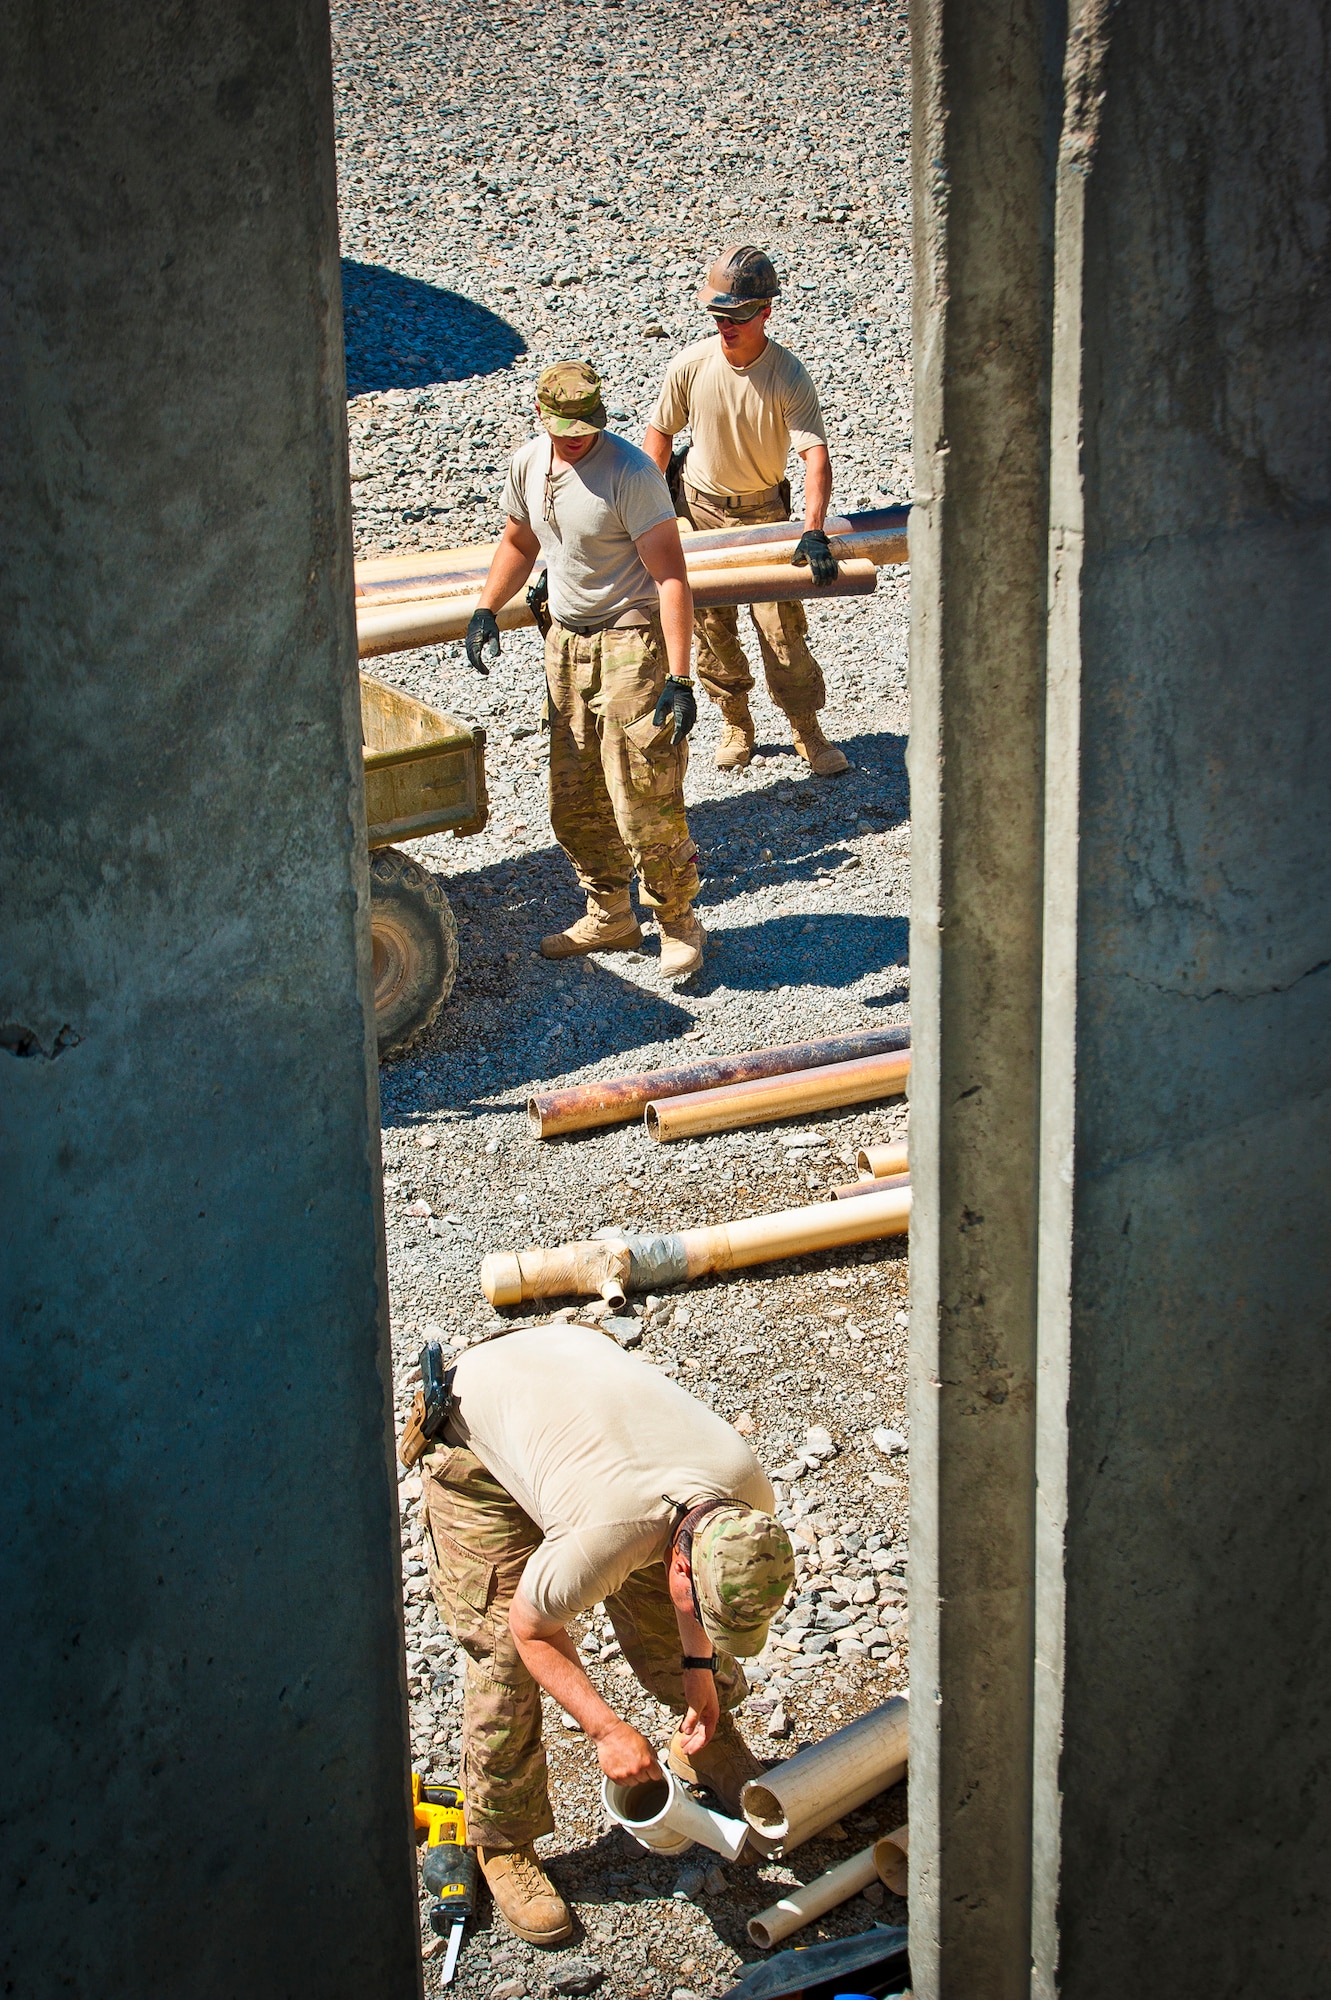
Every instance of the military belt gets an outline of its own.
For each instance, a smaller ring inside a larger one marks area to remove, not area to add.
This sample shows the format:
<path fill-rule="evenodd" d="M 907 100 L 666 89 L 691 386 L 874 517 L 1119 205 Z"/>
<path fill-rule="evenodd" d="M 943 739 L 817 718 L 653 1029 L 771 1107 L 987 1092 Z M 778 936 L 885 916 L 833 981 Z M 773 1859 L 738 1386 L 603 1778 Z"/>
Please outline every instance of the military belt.
<path fill-rule="evenodd" d="M 588 624 L 577 623 L 560 617 L 554 621 L 562 628 L 578 636 L 586 638 L 614 629 L 649 628 L 652 622 L 650 615 L 640 610 L 631 610 L 619 613 L 608 619 Z"/>
<path fill-rule="evenodd" d="M 715 494 L 694 488 L 686 484 L 686 493 L 691 501 L 696 500 L 725 511 L 741 512 L 756 507 L 766 505 L 783 498 L 784 481 L 768 488 L 754 492 L 738 495 Z"/>

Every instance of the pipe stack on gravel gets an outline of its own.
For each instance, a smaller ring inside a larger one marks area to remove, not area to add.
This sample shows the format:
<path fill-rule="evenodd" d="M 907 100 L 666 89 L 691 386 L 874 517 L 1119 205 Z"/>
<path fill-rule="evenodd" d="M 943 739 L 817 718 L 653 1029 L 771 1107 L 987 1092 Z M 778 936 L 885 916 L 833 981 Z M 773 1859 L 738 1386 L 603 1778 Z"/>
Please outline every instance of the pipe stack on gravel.
<path fill-rule="evenodd" d="M 830 1199 L 837 1200 L 858 1198 L 871 1193 L 888 1182 L 895 1186 L 908 1186 L 908 1145 L 904 1140 L 884 1144 L 861 1150 L 856 1158 L 861 1177 L 855 1182 L 834 1187 L 830 1192 Z"/>
<path fill-rule="evenodd" d="M 794 1887 L 748 1922 L 747 1929 L 751 1941 L 766 1950 L 877 1881 L 902 1897 L 907 1893 L 905 1867 L 908 1850 L 908 1827 L 902 1826 L 810 1883 Z"/>
<path fill-rule="evenodd" d="M 758 1078 L 804 1072 L 840 1063 L 909 1049 L 911 1031 L 908 1026 L 863 1031 L 702 1060 L 661 1070 L 642 1072 L 533 1095 L 528 1101 L 528 1124 L 533 1137 L 543 1139 L 628 1121 L 638 1117 L 649 1103 Z"/>
<path fill-rule="evenodd" d="M 889 1185 L 874 1196 L 852 1202 L 826 1202 L 724 1224 L 650 1237 L 628 1235 L 554 1247 L 492 1253 L 483 1258 L 480 1270 L 481 1287 L 493 1307 L 508 1306 L 539 1298 L 598 1294 L 614 1307 L 622 1306 L 629 1291 L 650 1291 L 712 1273 L 905 1234 L 909 1226 L 911 1193 Z"/>
<path fill-rule="evenodd" d="M 756 1779 L 746 1782 L 741 1794 L 741 1809 L 759 1845 L 771 1853 L 787 1854 L 837 1820 L 900 1781 L 907 1769 L 909 1730 L 908 1696 L 903 1692 Z"/>
<path fill-rule="evenodd" d="M 692 1093 L 684 1097 L 650 1100 L 644 1109 L 644 1121 L 649 1137 L 662 1143 L 890 1097 L 905 1093 L 910 1073 L 910 1052 L 902 1051 L 831 1064 L 794 1075 L 779 1074 Z"/>

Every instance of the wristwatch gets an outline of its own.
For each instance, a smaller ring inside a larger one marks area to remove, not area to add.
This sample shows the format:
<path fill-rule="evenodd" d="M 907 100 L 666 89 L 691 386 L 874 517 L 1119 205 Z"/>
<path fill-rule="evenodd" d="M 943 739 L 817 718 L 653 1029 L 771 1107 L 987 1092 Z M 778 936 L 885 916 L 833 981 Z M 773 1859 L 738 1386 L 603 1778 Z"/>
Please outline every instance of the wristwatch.
<path fill-rule="evenodd" d="M 715 1673 L 716 1669 L 715 1655 L 709 1657 L 681 1656 L 681 1671 L 700 1670 Z"/>

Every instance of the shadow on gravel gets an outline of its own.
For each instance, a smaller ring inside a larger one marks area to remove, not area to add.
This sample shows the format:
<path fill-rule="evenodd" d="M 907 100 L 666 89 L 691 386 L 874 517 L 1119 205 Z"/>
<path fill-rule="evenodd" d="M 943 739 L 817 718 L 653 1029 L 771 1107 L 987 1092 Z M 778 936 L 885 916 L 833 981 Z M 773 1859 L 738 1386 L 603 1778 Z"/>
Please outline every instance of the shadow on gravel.
<path fill-rule="evenodd" d="M 848 885 L 868 876 L 847 842 L 864 824 L 882 832 L 906 818 L 904 737 L 884 733 L 851 739 L 844 744 L 856 768 L 843 779 L 815 781 L 791 753 L 761 790 L 692 804 L 688 819 L 699 849 L 710 942 L 703 971 L 680 996 L 622 977 L 613 958 L 547 963 L 536 954 L 539 938 L 575 920 L 583 907 L 567 860 L 553 844 L 492 863 L 451 874 L 439 855 L 427 862 L 441 876 L 458 920 L 461 967 L 454 994 L 431 1033 L 403 1059 L 380 1069 L 385 1124 L 408 1121 L 429 1107 L 483 1099 L 489 1112 L 509 1093 L 519 1106 L 531 1090 L 598 1062 L 650 1045 L 676 1043 L 694 1023 L 693 1002 L 723 987 L 736 992 L 768 990 L 775 984 L 849 988 L 866 973 L 907 963 L 908 923 L 900 917 L 813 910 L 747 922 L 730 907 L 746 893 L 845 875 Z M 649 968 L 657 947 L 649 935 L 646 957 Z"/>
<path fill-rule="evenodd" d="M 783 985 L 816 984 L 820 987 L 849 987 L 866 973 L 907 964 L 909 925 L 905 917 L 827 913 L 777 918 L 729 931 L 711 929 L 708 955 L 703 972 L 690 990 L 704 996 L 712 987 L 723 986 L 732 991 L 767 990 L 776 979 Z"/>
<path fill-rule="evenodd" d="M 759 790 L 699 801 L 689 806 L 689 827 L 698 845 L 706 881 L 703 901 L 714 906 L 745 890 L 824 877 L 855 861 L 845 841 L 864 830 L 886 831 L 906 821 L 909 809 L 904 763 L 905 738 L 891 734 L 846 739 L 843 745 L 855 768 L 842 778 L 815 780 L 793 754 L 771 769 L 771 782 Z"/>
<path fill-rule="evenodd" d="M 494 373 L 509 367 L 527 349 L 521 335 L 508 322 L 472 300 L 381 267 L 343 259 L 342 276 L 348 395 L 394 388 L 412 388 Z"/>

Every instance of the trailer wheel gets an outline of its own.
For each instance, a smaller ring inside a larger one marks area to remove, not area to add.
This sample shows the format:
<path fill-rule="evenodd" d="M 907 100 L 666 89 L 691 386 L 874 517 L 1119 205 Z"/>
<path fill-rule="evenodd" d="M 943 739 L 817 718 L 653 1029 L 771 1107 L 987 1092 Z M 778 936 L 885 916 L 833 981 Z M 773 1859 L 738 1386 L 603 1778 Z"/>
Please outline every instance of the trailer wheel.
<path fill-rule="evenodd" d="M 458 969 L 457 926 L 446 897 L 436 878 L 399 850 L 388 846 L 370 853 L 371 919 L 375 1016 L 380 1060 L 405 1052 L 433 1022 L 453 989 Z"/>

